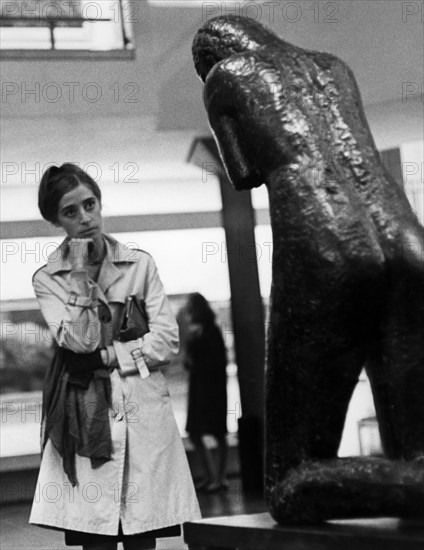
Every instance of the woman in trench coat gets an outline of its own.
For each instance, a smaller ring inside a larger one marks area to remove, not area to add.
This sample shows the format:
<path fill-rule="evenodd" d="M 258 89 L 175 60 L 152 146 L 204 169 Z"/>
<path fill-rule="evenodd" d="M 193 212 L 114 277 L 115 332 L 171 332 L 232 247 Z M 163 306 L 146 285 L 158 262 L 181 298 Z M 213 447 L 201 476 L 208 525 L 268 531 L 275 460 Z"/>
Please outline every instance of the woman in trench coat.
<path fill-rule="evenodd" d="M 30 519 L 31 523 L 64 530 L 67 544 L 79 544 L 88 549 L 116 549 L 118 540 L 123 540 L 125 549 L 155 548 L 156 537 L 179 535 L 179 524 L 201 517 L 183 445 L 177 429 L 165 380 L 159 368 L 167 365 L 178 349 L 178 329 L 152 258 L 147 252 L 128 248 L 102 232 L 100 189 L 91 177 L 73 164 L 47 169 L 40 184 L 39 205 L 43 217 L 66 231 L 67 239 L 49 256 L 47 264 L 34 274 L 33 285 L 43 315 L 59 347 L 71 353 L 80 375 L 86 360 L 97 359 L 83 390 L 77 389 L 78 400 L 88 408 L 99 399 L 98 388 L 109 388 L 105 432 L 110 434 L 109 455 L 98 463 L 92 461 L 90 453 L 73 454 L 75 480 L 65 472 L 64 459 L 52 436 L 46 440 Z M 144 300 L 149 333 L 128 342 L 117 341 L 129 295 Z M 89 413 L 80 415 L 86 431 L 94 427 L 87 425 Z M 97 442 L 94 434 L 94 447 L 105 446 L 104 436 Z M 71 384 L 72 373 L 64 371 L 63 377 Z M 93 442 L 89 437 L 85 447 L 92 448 Z M 61 434 L 66 448 L 68 434 Z"/>

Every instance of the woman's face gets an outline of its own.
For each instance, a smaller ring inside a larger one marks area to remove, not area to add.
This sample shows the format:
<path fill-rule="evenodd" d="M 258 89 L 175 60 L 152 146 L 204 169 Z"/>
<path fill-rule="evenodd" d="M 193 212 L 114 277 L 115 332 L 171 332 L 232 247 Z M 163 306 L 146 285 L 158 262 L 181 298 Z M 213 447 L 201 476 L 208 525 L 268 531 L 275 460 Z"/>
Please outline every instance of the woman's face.
<path fill-rule="evenodd" d="M 59 203 L 57 220 L 59 225 L 62 227 L 70 238 L 89 238 L 96 242 L 101 240 L 103 226 L 101 212 L 101 204 L 88 186 L 80 184 L 76 188 L 63 195 Z"/>

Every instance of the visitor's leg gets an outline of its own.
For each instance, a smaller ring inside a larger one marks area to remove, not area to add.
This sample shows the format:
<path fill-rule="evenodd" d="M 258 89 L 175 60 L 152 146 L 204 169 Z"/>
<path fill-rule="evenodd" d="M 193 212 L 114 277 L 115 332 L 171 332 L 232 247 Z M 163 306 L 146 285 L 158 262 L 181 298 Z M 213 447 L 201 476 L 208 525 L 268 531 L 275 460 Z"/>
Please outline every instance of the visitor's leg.
<path fill-rule="evenodd" d="M 202 487 L 208 484 L 216 484 L 218 477 L 215 462 L 211 451 L 205 444 L 202 436 L 191 436 L 191 440 L 199 452 L 203 467 L 206 474 L 206 478 L 205 483 L 202 483 Z"/>
<path fill-rule="evenodd" d="M 218 482 L 222 488 L 226 488 L 228 486 L 227 477 L 228 455 L 228 447 L 225 433 L 224 435 L 217 437 L 219 458 L 218 459 Z"/>

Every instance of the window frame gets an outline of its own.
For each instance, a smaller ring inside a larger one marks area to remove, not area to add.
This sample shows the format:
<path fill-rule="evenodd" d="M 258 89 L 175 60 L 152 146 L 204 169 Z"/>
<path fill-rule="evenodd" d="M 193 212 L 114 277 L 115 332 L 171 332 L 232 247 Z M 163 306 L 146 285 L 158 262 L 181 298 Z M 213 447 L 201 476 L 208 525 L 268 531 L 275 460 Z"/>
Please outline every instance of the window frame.
<path fill-rule="evenodd" d="M 127 20 L 124 12 L 126 6 L 132 7 L 130 0 L 110 0 L 111 4 L 108 8 L 111 10 L 110 21 L 119 27 L 122 43 L 122 47 L 113 47 L 109 49 L 96 49 L 100 44 L 96 40 L 93 24 L 97 23 L 101 24 L 109 22 L 104 19 L 89 18 L 91 14 L 87 12 L 85 22 L 78 28 L 67 27 L 67 33 L 72 32 L 68 37 L 59 36 L 63 28 L 60 24 L 54 27 L 56 48 L 52 38 L 50 42 L 51 48 L 46 48 L 47 39 L 40 39 L 34 38 L 33 47 L 7 47 L 7 42 L 15 43 L 20 41 L 19 35 L 15 38 L 3 37 L 4 48 L 0 46 L 0 59 L 5 60 L 72 60 L 76 59 L 115 60 L 134 60 L 136 56 L 132 28 L 131 24 L 133 20 L 131 18 Z M 0 28 L 3 34 L 10 34 L 10 30 L 15 31 L 17 36 L 26 30 L 32 30 L 41 26 L 36 24 L 24 26 L 9 27 L 5 26 Z M 75 47 L 59 47 L 66 41 L 73 43 Z M 89 9 L 91 3 L 90 0 L 81 0 Z M 31 38 L 27 39 L 23 38 L 22 43 L 31 42 Z M 87 47 L 89 42 L 93 44 L 94 48 Z M 43 29 L 50 32 L 47 24 Z M 37 48 L 37 39 L 40 44 Z"/>

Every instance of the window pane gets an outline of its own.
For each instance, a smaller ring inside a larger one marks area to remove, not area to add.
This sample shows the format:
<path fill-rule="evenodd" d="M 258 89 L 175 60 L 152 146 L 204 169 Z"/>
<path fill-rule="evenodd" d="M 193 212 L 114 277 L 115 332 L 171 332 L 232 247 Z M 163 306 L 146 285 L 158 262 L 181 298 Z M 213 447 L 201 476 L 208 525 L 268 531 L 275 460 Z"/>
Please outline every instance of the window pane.
<path fill-rule="evenodd" d="M 6 50 L 37 49 L 76 50 L 104 51 L 124 49 L 132 49 L 131 38 L 131 30 L 129 22 L 129 9 L 138 13 L 137 4 L 129 4 L 124 0 L 102 0 L 98 2 L 87 0 L 0 0 L 0 4 L 2 16 L 1 25 L 8 28 L 1 28 L 1 48 Z M 139 21 L 134 17 L 133 22 Z"/>
<path fill-rule="evenodd" d="M 263 184 L 259 187 L 252 189 L 252 204 L 255 209 L 269 209 L 269 204 L 268 193 L 266 185 Z"/>
<path fill-rule="evenodd" d="M 0 30 L 0 43 L 1 49 L 51 49 L 50 33 L 48 28 L 6 28 L 2 27 Z"/>
<path fill-rule="evenodd" d="M 1 300 L 22 300 L 35 298 L 32 287 L 32 275 L 37 269 L 46 263 L 48 255 L 53 252 L 63 239 L 63 237 L 52 238 L 48 237 L 36 237 L 38 238 L 17 239 L 5 241 L 5 240 L 0 241 L 2 261 L 1 266 L 0 292 Z"/>
<path fill-rule="evenodd" d="M 83 0 L 0 0 L 0 11 L 3 25 L 7 25 L 28 26 L 40 24 L 50 21 L 56 24 L 71 25 L 81 25 L 77 21 L 83 17 L 81 8 Z"/>
<path fill-rule="evenodd" d="M 270 295 L 272 272 L 272 254 L 273 246 L 271 226 L 269 225 L 257 225 L 255 229 L 256 253 L 257 255 L 260 289 L 261 295 L 263 299 L 268 300 Z"/>

